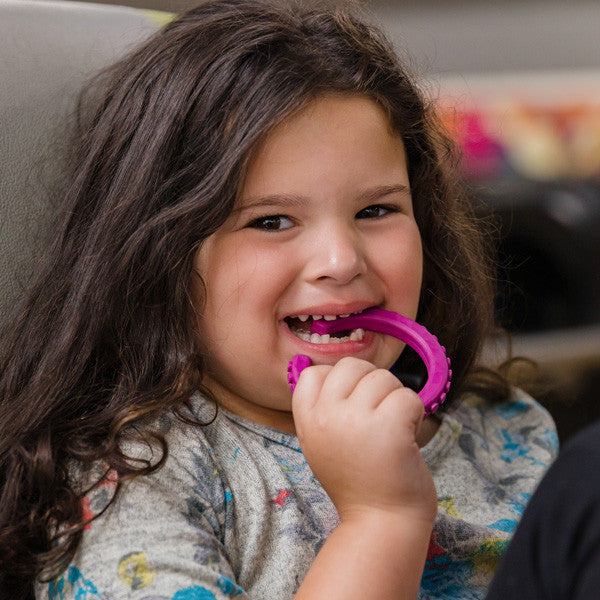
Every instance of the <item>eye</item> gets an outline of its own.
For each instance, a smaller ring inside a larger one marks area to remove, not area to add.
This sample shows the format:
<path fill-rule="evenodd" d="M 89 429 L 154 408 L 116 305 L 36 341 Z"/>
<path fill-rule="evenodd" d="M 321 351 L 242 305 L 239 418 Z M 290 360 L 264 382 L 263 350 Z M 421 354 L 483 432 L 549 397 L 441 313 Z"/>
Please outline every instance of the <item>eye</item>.
<path fill-rule="evenodd" d="M 261 217 L 253 220 L 246 226 L 248 227 L 258 229 L 264 231 L 279 231 L 288 229 L 293 226 L 292 220 L 288 217 L 284 215 L 268 215 L 270 216 Z"/>
<path fill-rule="evenodd" d="M 398 207 L 389 205 L 372 205 L 363 209 L 356 214 L 356 218 L 361 219 L 373 219 L 385 217 L 389 214 L 399 212 Z"/>

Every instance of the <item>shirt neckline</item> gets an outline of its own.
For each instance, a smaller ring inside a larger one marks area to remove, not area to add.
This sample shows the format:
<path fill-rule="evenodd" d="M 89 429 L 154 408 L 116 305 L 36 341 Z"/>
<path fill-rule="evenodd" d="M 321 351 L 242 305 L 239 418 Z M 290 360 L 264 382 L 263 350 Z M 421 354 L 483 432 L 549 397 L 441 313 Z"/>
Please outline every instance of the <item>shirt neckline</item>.
<path fill-rule="evenodd" d="M 301 452 L 300 444 L 296 435 L 286 433 L 274 428 L 251 421 L 232 412 L 219 405 L 217 407 L 198 392 L 196 392 L 192 397 L 190 402 L 192 411 L 196 417 L 214 422 L 215 423 L 221 419 L 225 419 L 261 437 L 266 438 L 276 443 L 290 448 L 298 452 Z"/>
<path fill-rule="evenodd" d="M 462 425 L 453 414 L 457 407 L 451 407 L 440 413 L 441 423 L 436 433 L 421 450 L 424 459 L 429 466 L 435 464 L 443 454 L 447 452 L 462 430 Z M 287 433 L 274 428 L 251 421 L 218 405 L 215 422 L 223 418 L 259 436 L 301 453 L 300 443 L 296 435 Z M 206 418 L 207 407 L 211 413 L 209 419 L 214 416 L 215 406 L 197 392 L 192 397 L 191 401 L 193 413 L 197 416 Z"/>

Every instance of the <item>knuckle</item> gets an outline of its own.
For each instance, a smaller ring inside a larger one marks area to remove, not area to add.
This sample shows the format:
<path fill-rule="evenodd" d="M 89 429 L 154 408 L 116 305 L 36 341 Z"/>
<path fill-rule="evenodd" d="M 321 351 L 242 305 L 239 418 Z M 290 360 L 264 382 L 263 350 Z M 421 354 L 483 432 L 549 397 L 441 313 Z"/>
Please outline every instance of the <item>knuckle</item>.
<path fill-rule="evenodd" d="M 378 376 L 394 384 L 398 388 L 403 388 L 402 384 L 398 378 L 392 373 L 387 369 L 381 368 L 377 370 Z"/>
<path fill-rule="evenodd" d="M 298 385 L 303 387 L 317 385 L 326 377 L 331 368 L 325 365 L 316 365 L 307 368 L 302 371 L 298 380 Z"/>
<path fill-rule="evenodd" d="M 403 403 L 405 409 L 411 410 L 415 410 L 417 412 L 424 412 L 423 404 L 419 396 L 415 391 L 405 387 L 401 386 L 390 392 L 399 398 L 398 399 Z"/>
<path fill-rule="evenodd" d="M 335 367 L 343 368 L 356 369 L 360 365 L 367 361 L 364 361 L 355 357 L 349 356 L 342 357 L 337 363 Z"/>
<path fill-rule="evenodd" d="M 365 380 L 370 383 L 378 382 L 381 384 L 385 385 L 386 388 L 391 390 L 398 389 L 404 389 L 401 383 L 389 370 L 382 368 L 378 368 L 373 371 L 366 374 L 365 376 Z"/>

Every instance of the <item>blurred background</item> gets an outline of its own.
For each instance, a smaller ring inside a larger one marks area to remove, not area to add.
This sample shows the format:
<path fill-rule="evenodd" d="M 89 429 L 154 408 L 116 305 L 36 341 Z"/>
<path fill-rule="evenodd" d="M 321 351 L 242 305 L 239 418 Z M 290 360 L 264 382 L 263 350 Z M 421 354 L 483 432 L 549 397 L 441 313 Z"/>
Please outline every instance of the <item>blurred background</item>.
<path fill-rule="evenodd" d="M 371 5 L 399 48 L 408 47 L 425 78 L 433 82 L 428 92 L 439 101 L 446 123 L 462 149 L 462 173 L 480 210 L 497 216 L 500 238 L 500 288 L 497 304 L 499 322 L 514 335 L 514 354 L 534 358 L 541 370 L 537 396 L 554 415 L 562 441 L 600 414 L 597 392 L 600 381 L 600 36 L 600 3 L 580 1 L 499 0 L 495 2 L 444 0 L 420 2 L 418 6 L 401 2 L 380 2 Z"/>
<path fill-rule="evenodd" d="M 373 0 L 363 3 L 388 33 L 400 53 L 407 51 L 428 95 L 439 104 L 443 118 L 462 150 L 461 170 L 479 212 L 497 217 L 501 263 L 498 274 L 501 284 L 497 302 L 499 322 L 514 334 L 513 353 L 532 357 L 539 365 L 542 385 L 536 397 L 554 414 L 562 441 L 600 414 L 600 403 L 595 399 L 600 382 L 600 35 L 600 3 L 596 0 L 422 0 L 418 2 Z M 162 17 L 147 11 L 178 12 L 196 4 L 189 0 L 112 0 L 105 2 L 140 9 L 158 23 Z M 29 4 L 50 6 L 53 0 L 27 0 Z M 492 360 L 499 351 L 492 343 L 487 351 Z"/>

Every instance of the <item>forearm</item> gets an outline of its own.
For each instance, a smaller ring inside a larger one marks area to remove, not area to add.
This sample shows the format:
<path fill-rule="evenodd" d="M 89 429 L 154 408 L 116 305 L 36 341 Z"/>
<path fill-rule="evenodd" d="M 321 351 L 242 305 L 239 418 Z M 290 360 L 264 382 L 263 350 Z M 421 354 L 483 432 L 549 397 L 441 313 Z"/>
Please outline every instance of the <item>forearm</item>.
<path fill-rule="evenodd" d="M 432 528 L 432 521 L 417 514 L 388 514 L 382 515 L 377 513 L 345 521 L 335 530 L 320 551 L 296 595 L 295 600 L 349 600 L 371 598 L 382 600 L 414 600 L 418 592 Z"/>

